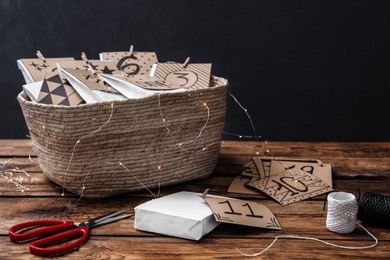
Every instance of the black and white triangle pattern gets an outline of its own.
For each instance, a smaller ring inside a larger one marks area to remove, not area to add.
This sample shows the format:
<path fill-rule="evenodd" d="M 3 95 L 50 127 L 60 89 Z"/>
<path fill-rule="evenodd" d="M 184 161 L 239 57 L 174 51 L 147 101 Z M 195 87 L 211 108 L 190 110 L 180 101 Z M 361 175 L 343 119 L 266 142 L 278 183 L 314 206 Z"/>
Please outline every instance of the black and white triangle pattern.
<path fill-rule="evenodd" d="M 61 78 L 57 75 L 44 80 L 40 92 L 38 99 L 39 103 L 59 105 L 72 106 L 78 105 L 84 103 L 84 100 L 80 96 L 69 83 L 63 82 Z"/>

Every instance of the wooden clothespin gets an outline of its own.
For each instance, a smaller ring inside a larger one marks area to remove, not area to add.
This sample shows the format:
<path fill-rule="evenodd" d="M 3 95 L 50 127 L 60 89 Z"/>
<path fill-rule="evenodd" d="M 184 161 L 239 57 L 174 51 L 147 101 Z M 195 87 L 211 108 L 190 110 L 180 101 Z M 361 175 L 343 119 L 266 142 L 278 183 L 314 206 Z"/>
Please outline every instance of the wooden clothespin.
<path fill-rule="evenodd" d="M 206 197 L 208 193 L 209 189 L 208 187 L 202 194 L 202 197 Z"/>
<path fill-rule="evenodd" d="M 129 49 L 130 56 L 133 56 L 134 54 L 134 46 L 132 45 L 130 45 L 130 51 Z"/>
<path fill-rule="evenodd" d="M 85 53 L 86 52 L 82 52 L 81 56 L 82 60 L 84 60 L 88 65 L 89 62 L 87 57 Z"/>
<path fill-rule="evenodd" d="M 182 68 L 186 68 L 190 61 L 190 57 L 187 57 L 185 61 L 182 66 L 184 67 Z"/>
<path fill-rule="evenodd" d="M 46 60 L 42 53 L 38 50 L 37 50 L 36 54 L 38 58 L 43 60 L 43 62 L 46 62 Z"/>

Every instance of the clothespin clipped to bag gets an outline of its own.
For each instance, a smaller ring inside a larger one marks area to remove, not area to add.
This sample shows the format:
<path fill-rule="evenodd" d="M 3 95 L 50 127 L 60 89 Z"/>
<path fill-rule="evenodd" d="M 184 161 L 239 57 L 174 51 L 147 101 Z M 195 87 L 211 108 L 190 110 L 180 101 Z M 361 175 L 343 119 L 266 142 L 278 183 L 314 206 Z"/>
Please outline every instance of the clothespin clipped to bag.
<path fill-rule="evenodd" d="M 134 56 L 134 46 L 132 45 L 130 45 L 130 49 L 129 50 L 130 56 Z"/>
<path fill-rule="evenodd" d="M 82 52 L 81 56 L 82 60 L 86 62 L 88 65 L 89 63 L 88 58 L 87 57 L 85 53 L 86 52 Z"/>
<path fill-rule="evenodd" d="M 206 197 L 209 191 L 209 188 L 208 188 L 202 193 L 201 197 L 204 197 L 202 198 Z"/>
<path fill-rule="evenodd" d="M 37 50 L 36 54 L 39 59 L 40 59 L 44 62 L 46 62 L 46 60 L 42 53 L 38 50 Z"/>
<path fill-rule="evenodd" d="M 186 68 L 190 61 L 190 57 L 187 57 L 185 61 L 182 66 L 184 67 L 182 68 Z"/>

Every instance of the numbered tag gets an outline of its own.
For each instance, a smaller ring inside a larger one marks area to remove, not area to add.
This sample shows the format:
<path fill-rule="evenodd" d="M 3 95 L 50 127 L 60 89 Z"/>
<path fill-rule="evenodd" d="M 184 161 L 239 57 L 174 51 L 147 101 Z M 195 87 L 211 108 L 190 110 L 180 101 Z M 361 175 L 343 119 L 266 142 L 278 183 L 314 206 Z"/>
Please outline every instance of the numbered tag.
<path fill-rule="evenodd" d="M 130 52 L 105 52 L 100 54 L 101 60 L 109 60 L 113 61 L 116 65 L 117 69 L 126 73 L 130 75 L 144 75 L 149 76 L 151 72 L 152 66 L 158 62 L 156 54 L 153 52 L 134 52 L 132 56 Z"/>
<path fill-rule="evenodd" d="M 308 173 L 298 169 L 290 169 L 292 170 L 287 170 L 274 174 L 262 179 L 253 179 L 247 184 L 250 186 L 260 190 L 267 194 L 283 205 L 285 205 L 323 194 L 332 191 L 332 188 L 326 183 L 314 175 Z"/>
<path fill-rule="evenodd" d="M 291 161 L 287 161 L 281 160 L 283 161 L 271 161 L 270 168 L 270 173 L 271 175 L 283 171 L 287 169 L 299 169 L 309 174 L 314 175 L 325 182 L 326 183 L 331 187 L 332 187 L 332 168 L 330 164 L 324 164 L 321 162 L 313 162 Z"/>
<path fill-rule="evenodd" d="M 57 62 L 65 60 L 71 61 L 75 59 L 71 58 L 48 58 L 44 60 L 37 58 L 33 58 L 31 59 L 22 59 L 17 61 L 18 65 L 22 72 L 27 83 L 31 83 L 39 81 L 43 81 L 45 78 L 49 78 L 53 76 L 58 75 L 59 72 L 57 66 Z"/>
<path fill-rule="evenodd" d="M 184 88 L 189 89 L 201 89 L 208 88 L 210 84 L 211 68 L 211 63 L 205 63 L 200 64 L 190 63 L 184 68 L 182 64 L 176 63 L 159 63 L 155 65 L 155 66 L 153 75 L 166 81 L 174 83 Z"/>
<path fill-rule="evenodd" d="M 75 106 L 86 102 L 83 99 L 68 82 L 62 80 L 59 75 L 57 75 L 50 78 L 44 80 L 42 84 L 37 102 L 40 103 L 58 105 Z"/>
<path fill-rule="evenodd" d="M 255 161 L 251 160 L 249 162 L 244 165 L 245 169 L 241 174 L 242 176 L 246 176 L 255 178 L 259 178 L 260 176 L 260 172 L 259 174 L 258 168 L 254 162 Z"/>
<path fill-rule="evenodd" d="M 236 176 L 230 184 L 228 190 L 228 192 L 246 194 L 260 194 L 258 193 L 260 192 L 255 189 L 251 188 L 247 188 L 246 185 L 247 184 L 251 181 L 252 178 L 251 177 L 243 176 Z"/>
<path fill-rule="evenodd" d="M 281 226 L 271 210 L 261 203 L 257 202 L 247 201 L 229 198 L 223 198 L 204 196 L 203 198 L 207 203 L 210 207 L 213 212 L 215 218 L 217 222 L 220 222 L 250 226 L 271 229 L 275 229 L 280 230 Z"/>

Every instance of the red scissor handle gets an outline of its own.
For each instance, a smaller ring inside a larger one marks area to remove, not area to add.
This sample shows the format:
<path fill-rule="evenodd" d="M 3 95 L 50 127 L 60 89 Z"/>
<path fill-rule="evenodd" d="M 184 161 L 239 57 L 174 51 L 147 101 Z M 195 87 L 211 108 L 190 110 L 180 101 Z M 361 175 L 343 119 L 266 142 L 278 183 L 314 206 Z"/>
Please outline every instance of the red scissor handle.
<path fill-rule="evenodd" d="M 9 236 L 11 241 L 20 242 L 36 238 L 38 238 L 70 229 L 75 227 L 74 222 L 70 221 L 54 220 L 39 220 L 35 221 L 25 222 L 12 226 L 9 230 Z M 22 231 L 25 230 L 25 232 Z"/>
<path fill-rule="evenodd" d="M 88 239 L 89 233 L 89 229 L 87 226 L 83 226 L 73 229 L 69 230 L 56 234 L 52 236 L 43 238 L 30 243 L 30 252 L 35 255 L 40 256 L 51 256 L 63 254 L 78 248 L 81 245 Z M 62 242 L 66 242 L 80 236 L 80 238 L 75 241 L 65 245 L 56 247 L 47 247 L 52 245 L 56 245 Z"/>

